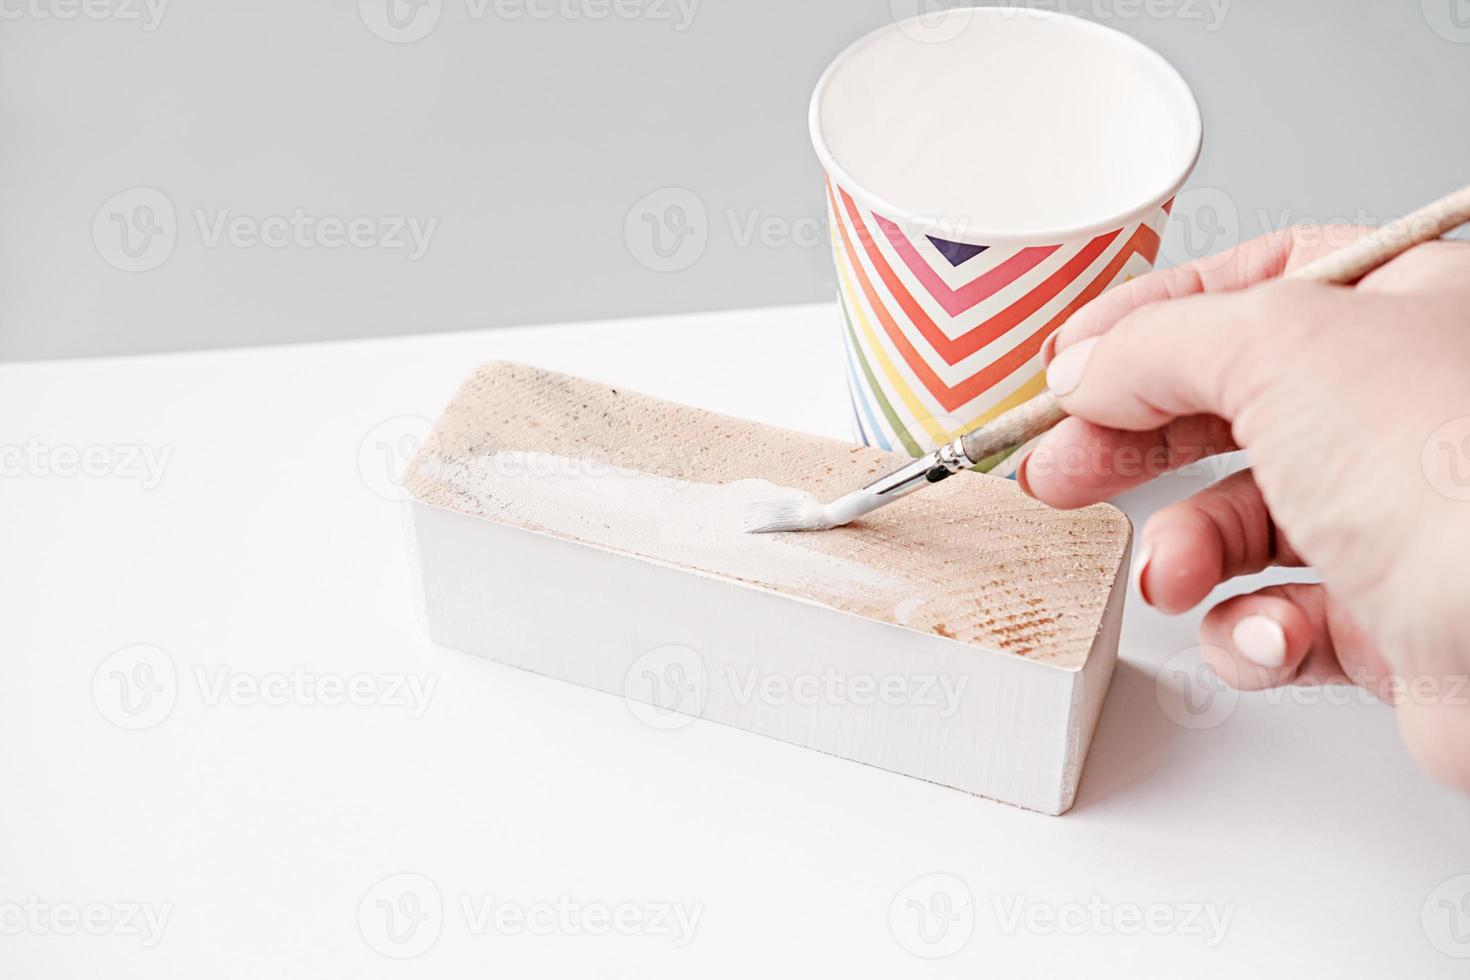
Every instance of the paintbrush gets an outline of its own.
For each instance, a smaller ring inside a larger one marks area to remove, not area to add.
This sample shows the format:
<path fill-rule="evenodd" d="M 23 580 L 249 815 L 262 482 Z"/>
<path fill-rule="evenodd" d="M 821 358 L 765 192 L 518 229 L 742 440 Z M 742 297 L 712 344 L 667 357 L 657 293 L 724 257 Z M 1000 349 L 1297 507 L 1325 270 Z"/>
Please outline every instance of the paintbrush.
<path fill-rule="evenodd" d="M 748 533 L 818 530 L 844 525 L 914 491 L 937 482 L 1005 450 L 1014 449 L 1047 432 L 1068 415 L 1050 391 L 1046 391 L 904 467 L 825 505 L 809 494 L 784 499 L 754 502 L 746 510 L 741 528 Z M 1349 246 L 1288 273 L 1284 278 L 1343 285 L 1349 285 L 1409 249 L 1435 239 L 1470 220 L 1470 187 L 1464 188 L 1380 228 Z"/>

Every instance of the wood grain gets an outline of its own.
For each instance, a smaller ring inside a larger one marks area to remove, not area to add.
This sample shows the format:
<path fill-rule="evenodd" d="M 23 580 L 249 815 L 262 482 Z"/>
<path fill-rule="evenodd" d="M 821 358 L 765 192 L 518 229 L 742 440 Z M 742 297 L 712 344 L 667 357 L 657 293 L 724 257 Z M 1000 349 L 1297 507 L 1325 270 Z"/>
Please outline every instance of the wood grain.
<path fill-rule="evenodd" d="M 1132 528 L 1122 513 L 1106 504 L 1069 512 L 1054 511 L 1023 496 L 1011 481 L 966 472 L 847 526 L 818 534 L 781 535 L 807 548 L 878 571 L 895 584 L 855 591 L 839 582 L 799 588 L 757 577 L 746 582 L 852 614 L 1061 667 L 1077 667 L 1085 663 L 1127 552 Z M 675 479 L 718 485 L 744 479 L 762 479 L 832 499 L 908 461 L 908 457 L 743 421 L 523 365 L 496 363 L 481 368 L 456 394 L 406 475 L 406 486 L 418 501 L 481 517 L 491 516 L 479 496 L 469 495 L 442 478 L 445 466 L 507 452 L 539 453 L 606 464 Z M 496 520 L 576 540 L 570 525 L 538 527 L 500 514 Z M 667 563 L 671 558 L 652 541 L 640 556 Z M 690 570 L 733 578 L 718 566 Z"/>

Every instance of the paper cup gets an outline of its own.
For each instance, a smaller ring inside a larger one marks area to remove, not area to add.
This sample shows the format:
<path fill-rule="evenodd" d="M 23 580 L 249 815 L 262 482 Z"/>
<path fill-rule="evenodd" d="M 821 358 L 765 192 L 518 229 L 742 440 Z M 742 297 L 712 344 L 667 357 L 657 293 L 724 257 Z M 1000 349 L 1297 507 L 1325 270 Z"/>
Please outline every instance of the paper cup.
<path fill-rule="evenodd" d="M 855 433 L 868 445 L 922 455 L 1043 390 L 1042 343 L 1077 309 L 1106 289 L 1151 268 L 1173 200 L 1198 158 L 1202 132 L 1198 108 L 1186 83 L 1163 58 L 1125 34 L 1052 11 L 966 7 L 900 22 L 866 36 L 840 54 L 819 80 L 809 112 L 812 140 L 827 177 L 827 194 Z"/>

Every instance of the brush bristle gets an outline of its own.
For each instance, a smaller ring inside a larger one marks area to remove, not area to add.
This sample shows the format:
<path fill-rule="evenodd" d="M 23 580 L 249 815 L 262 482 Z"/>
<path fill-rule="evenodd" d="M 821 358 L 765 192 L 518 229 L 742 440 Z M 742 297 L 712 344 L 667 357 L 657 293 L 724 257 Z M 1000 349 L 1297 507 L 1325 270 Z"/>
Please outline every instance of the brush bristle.
<path fill-rule="evenodd" d="M 742 530 L 746 533 L 766 533 L 788 531 L 824 530 L 836 526 L 828 517 L 826 507 L 811 497 L 803 499 L 791 499 L 756 502 L 748 505 L 743 515 Z"/>

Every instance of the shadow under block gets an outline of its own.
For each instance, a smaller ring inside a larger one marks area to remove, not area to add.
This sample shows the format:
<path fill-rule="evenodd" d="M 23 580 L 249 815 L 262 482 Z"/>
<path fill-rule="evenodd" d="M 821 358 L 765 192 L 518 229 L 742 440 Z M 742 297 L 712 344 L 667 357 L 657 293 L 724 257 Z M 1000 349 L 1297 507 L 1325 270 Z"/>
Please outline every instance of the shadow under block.
<path fill-rule="evenodd" d="M 1069 809 L 1116 659 L 1131 529 L 1122 513 L 1106 504 L 1063 513 L 1027 499 L 1011 481 L 966 472 L 896 502 L 847 527 L 805 534 L 743 535 L 738 530 L 743 503 L 796 488 L 830 500 L 909 460 L 904 456 L 760 425 L 521 365 L 483 366 L 457 393 L 405 475 L 407 522 L 428 630 L 437 643 L 626 697 L 634 714 L 659 727 L 678 727 L 690 715 L 1054 815 Z"/>

